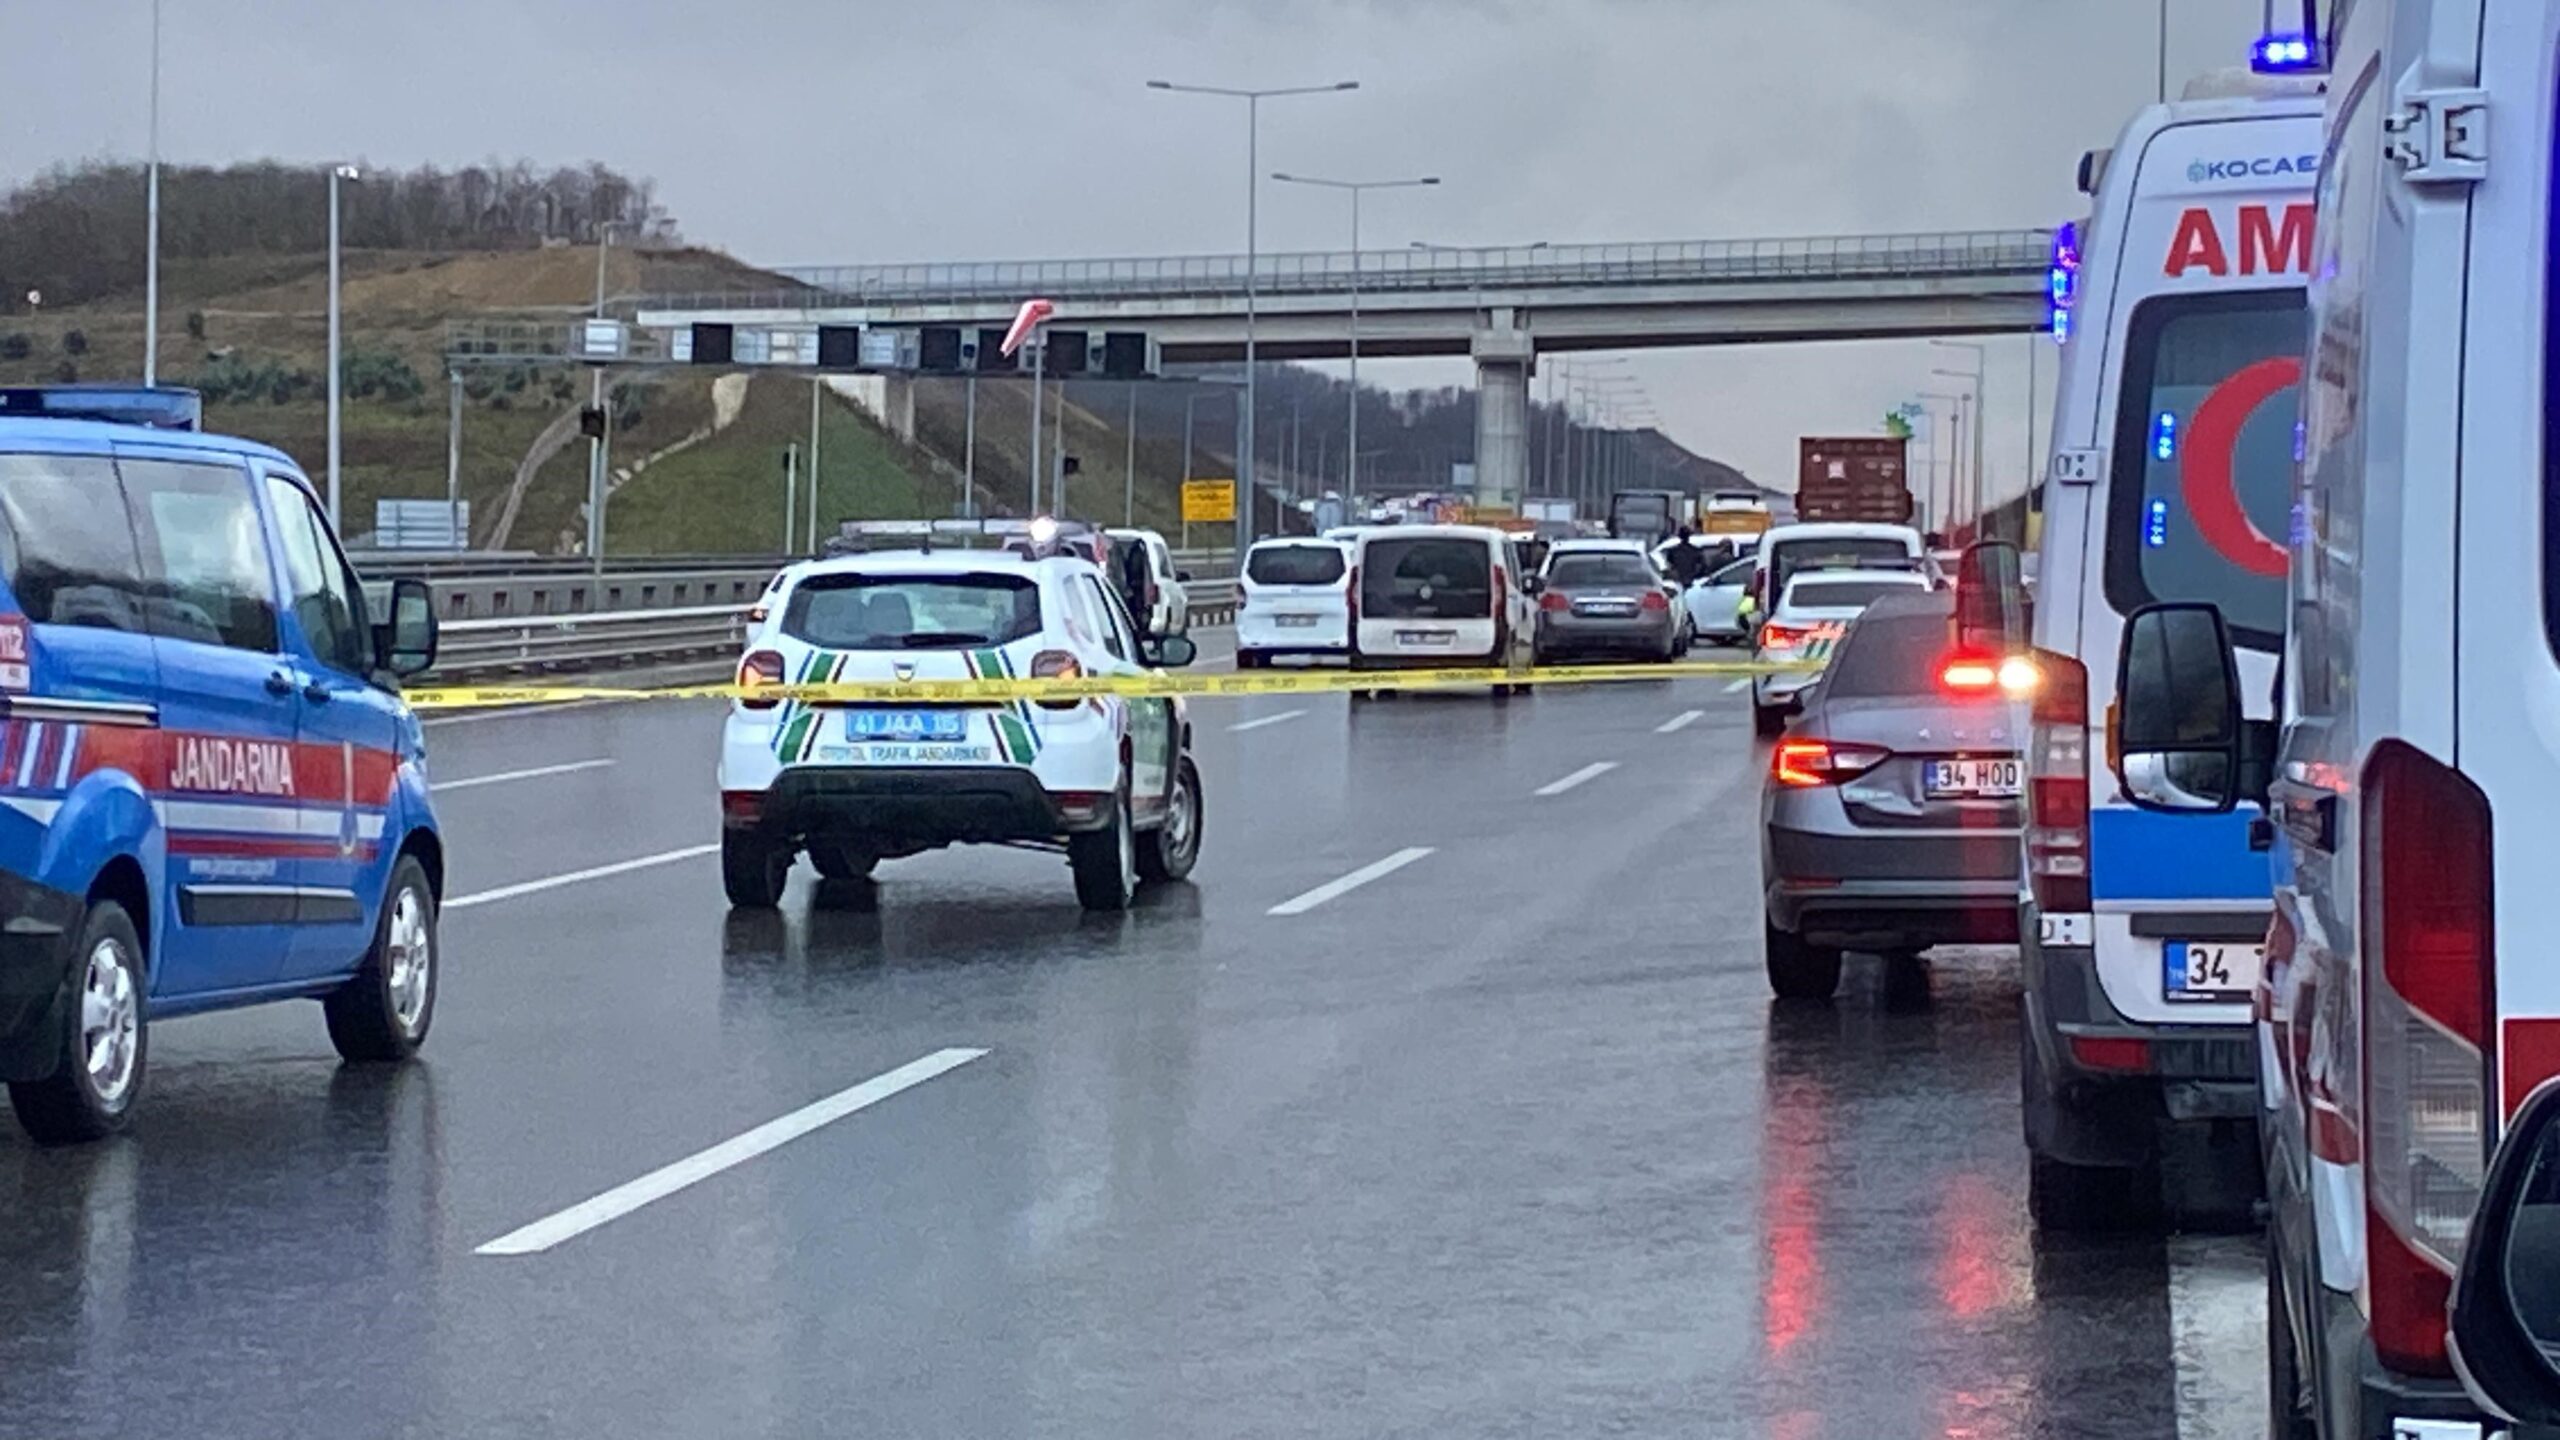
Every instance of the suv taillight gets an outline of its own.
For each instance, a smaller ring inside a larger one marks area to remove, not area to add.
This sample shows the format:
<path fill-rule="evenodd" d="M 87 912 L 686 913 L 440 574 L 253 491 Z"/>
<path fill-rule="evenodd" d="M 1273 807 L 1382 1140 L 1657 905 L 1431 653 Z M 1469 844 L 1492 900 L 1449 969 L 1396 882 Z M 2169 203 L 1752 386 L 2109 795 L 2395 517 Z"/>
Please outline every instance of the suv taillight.
<path fill-rule="evenodd" d="M 741 662 L 737 683 L 744 689 L 751 690 L 771 686 L 779 686 L 784 682 L 785 664 L 783 655 L 769 650 L 760 650 L 748 654 Z M 759 710 L 772 708 L 779 703 L 778 698 L 749 698 L 742 696 L 738 702 L 742 708 Z"/>
<path fill-rule="evenodd" d="M 1875 745 L 1792 737 L 1780 740 L 1773 751 L 1772 776 L 1783 785 L 1804 788 L 1836 784 L 1867 772 L 1890 757 L 1890 751 Z"/>
<path fill-rule="evenodd" d="M 1080 663 L 1072 653 L 1058 650 L 1048 650 L 1037 653 L 1031 662 L 1030 673 L 1033 678 L 1078 679 L 1085 673 Z M 1074 709 L 1083 702 L 1080 698 L 1038 699 L 1037 704 L 1046 709 L 1063 711 Z"/>
<path fill-rule="evenodd" d="M 2070 657 L 2039 652 L 2035 660 L 2040 673 L 2032 707 L 2028 760 L 2030 807 L 2025 842 L 2029 887 L 2039 911 L 2047 915 L 2087 913 L 2090 908 L 2090 793 L 2088 740 L 2088 673 L 2085 665 Z"/>
<path fill-rule="evenodd" d="M 2371 1340 L 2382 1363 L 2409 1374 L 2450 1375 L 2445 1330 L 2451 1279 L 2481 1187 L 2492 1132 L 2494 975 L 2490 811 L 2485 796 L 2457 771 L 2398 741 L 2378 745 L 2364 772 L 2362 799 L 2363 1140 Z"/>

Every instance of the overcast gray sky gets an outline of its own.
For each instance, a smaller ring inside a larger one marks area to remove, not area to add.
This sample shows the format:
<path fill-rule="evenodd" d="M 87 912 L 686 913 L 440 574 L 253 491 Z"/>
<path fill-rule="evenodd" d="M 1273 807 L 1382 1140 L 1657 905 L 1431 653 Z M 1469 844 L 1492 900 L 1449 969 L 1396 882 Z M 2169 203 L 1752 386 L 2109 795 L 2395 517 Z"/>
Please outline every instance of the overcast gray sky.
<path fill-rule="evenodd" d="M 651 177 L 691 236 L 770 264 L 1234 251 L 1243 238 L 1242 116 L 1224 103 L 1146 92 L 1147 77 L 1259 86 L 1358 78 L 1359 92 L 1271 103 L 1263 121 L 1263 168 L 1350 175 L 1440 174 L 1440 189 L 1376 196 L 1363 209 L 1372 245 L 1677 239 L 2042 225 L 2077 213 L 2073 165 L 2153 94 L 2156 0 L 729 0 L 442 0 L 403 7 L 343 0 L 165 0 L 164 149 L 180 161 L 358 157 L 386 164 L 598 160 Z M 1884 343 L 1639 353 L 1629 366 L 1678 440 L 1784 484 L 1798 432 L 1864 431 L 1948 359 L 1922 344 Z M 145 147 L 149 0 L 2 0 L 0 181 L 82 157 L 139 155 Z M 2259 0 L 2168 0 L 2171 80 L 2240 60 L 2258 22 Z M 2016 490 L 2026 469 L 2024 341 L 1998 341 L 1989 378 L 1993 488 Z M 1338 247 L 1346 225 L 1340 197 L 1269 187 L 1261 219 L 1268 248 Z M 1449 384 L 1464 366 L 1408 361 L 1366 368 L 1378 384 Z"/>

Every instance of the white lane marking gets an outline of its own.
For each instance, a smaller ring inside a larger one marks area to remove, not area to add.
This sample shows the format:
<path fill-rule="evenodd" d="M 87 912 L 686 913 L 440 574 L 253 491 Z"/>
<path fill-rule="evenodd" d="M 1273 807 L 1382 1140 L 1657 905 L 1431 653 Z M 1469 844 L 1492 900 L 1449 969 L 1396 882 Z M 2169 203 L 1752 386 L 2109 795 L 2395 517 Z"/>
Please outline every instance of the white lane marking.
<path fill-rule="evenodd" d="M 477 1247 L 479 1255 L 522 1255 L 542 1252 L 792 1141 L 986 1055 L 984 1048 L 945 1048 L 850 1087 Z"/>
<path fill-rule="evenodd" d="M 505 886 L 449 899 L 440 907 L 446 911 L 467 908 L 584 882 L 691 859 L 716 853 L 721 847 L 717 842 L 697 845 Z"/>
<path fill-rule="evenodd" d="M 612 766 L 617 762 L 611 758 L 591 759 L 522 769 L 435 783 L 429 788 L 436 793 L 507 783 L 515 781 L 590 770 Z"/>
<path fill-rule="evenodd" d="M 1611 771 L 1617 768 L 1617 762 L 1602 761 L 1587 765 L 1535 791 L 1535 796 L 1546 797 L 1560 795 Z"/>
<path fill-rule="evenodd" d="M 1724 693 L 1729 694 L 1739 693 L 1751 686 L 1753 677 L 1743 676 L 1733 680 L 1724 687 Z"/>
<path fill-rule="evenodd" d="M 1703 717 L 1704 711 L 1691 709 L 1674 716 L 1656 728 L 1656 733 L 1663 734 L 1675 733 L 1693 724 Z"/>
<path fill-rule="evenodd" d="M 2265 1355 L 2264 1274 L 2255 1237 L 2175 1237 L 2167 1243 L 2168 1289 L 2175 1385 L 2175 1409 L 2178 1440 L 2236 1440 L 2263 1435 Z"/>
<path fill-rule="evenodd" d="M 1272 907 L 1266 914 L 1274 916 L 1290 916 L 1304 913 L 1340 896 L 1386 876 L 1434 853 L 1433 847 L 1409 847 Z"/>
<path fill-rule="evenodd" d="M 1231 733 L 1240 733 L 1278 724 L 1301 717 L 1307 713 L 1304 709 L 1294 709 L 1241 722 L 1227 727 Z"/>
<path fill-rule="evenodd" d="M 446 712 L 430 711 L 420 717 L 421 724 L 429 728 L 506 719 L 519 719 L 564 712 L 641 703 L 637 698 L 617 697 L 552 703 L 468 709 Z M 685 703 L 724 703 L 702 701 Z"/>

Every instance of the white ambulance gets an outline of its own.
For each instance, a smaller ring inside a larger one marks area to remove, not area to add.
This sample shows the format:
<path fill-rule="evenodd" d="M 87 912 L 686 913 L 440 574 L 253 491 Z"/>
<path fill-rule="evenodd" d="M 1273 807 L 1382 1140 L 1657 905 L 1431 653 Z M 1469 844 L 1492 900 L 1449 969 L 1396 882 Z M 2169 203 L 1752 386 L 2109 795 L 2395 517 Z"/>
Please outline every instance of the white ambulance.
<path fill-rule="evenodd" d="M 2173 1212 L 2245 1213 L 2255 1187 L 2254 1073 L 2248 1027 L 2270 906 L 2266 828 L 2235 810 L 2175 814 L 2148 807 L 2110 772 L 2116 665 L 2126 615 L 2161 601 L 2210 602 L 2230 619 L 2240 694 L 2266 737 L 2285 618 L 2286 536 L 2321 120 L 2320 78 L 2242 74 L 2199 81 L 2181 100 L 2137 113 L 2112 149 L 2082 162 L 2091 219 L 2059 236 L 2054 274 L 2061 355 L 2032 632 L 2046 667 L 2029 746 L 2031 811 L 2024 837 L 2022 1099 L 2033 1218 L 2048 1231 L 2149 1224 L 2165 1177 Z"/>

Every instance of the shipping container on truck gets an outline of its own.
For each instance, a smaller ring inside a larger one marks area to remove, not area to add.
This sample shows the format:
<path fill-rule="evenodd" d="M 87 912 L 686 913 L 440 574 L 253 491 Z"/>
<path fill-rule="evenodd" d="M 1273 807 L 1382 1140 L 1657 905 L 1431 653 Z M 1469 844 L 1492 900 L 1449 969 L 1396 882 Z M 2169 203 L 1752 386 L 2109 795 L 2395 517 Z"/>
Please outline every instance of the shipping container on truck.
<path fill-rule="evenodd" d="M 1796 497 L 1797 520 L 1807 523 L 1832 521 L 1909 524 L 1915 507 L 1908 483 L 1907 438 L 1888 436 L 1804 437 L 1800 440 L 1799 482 Z"/>

